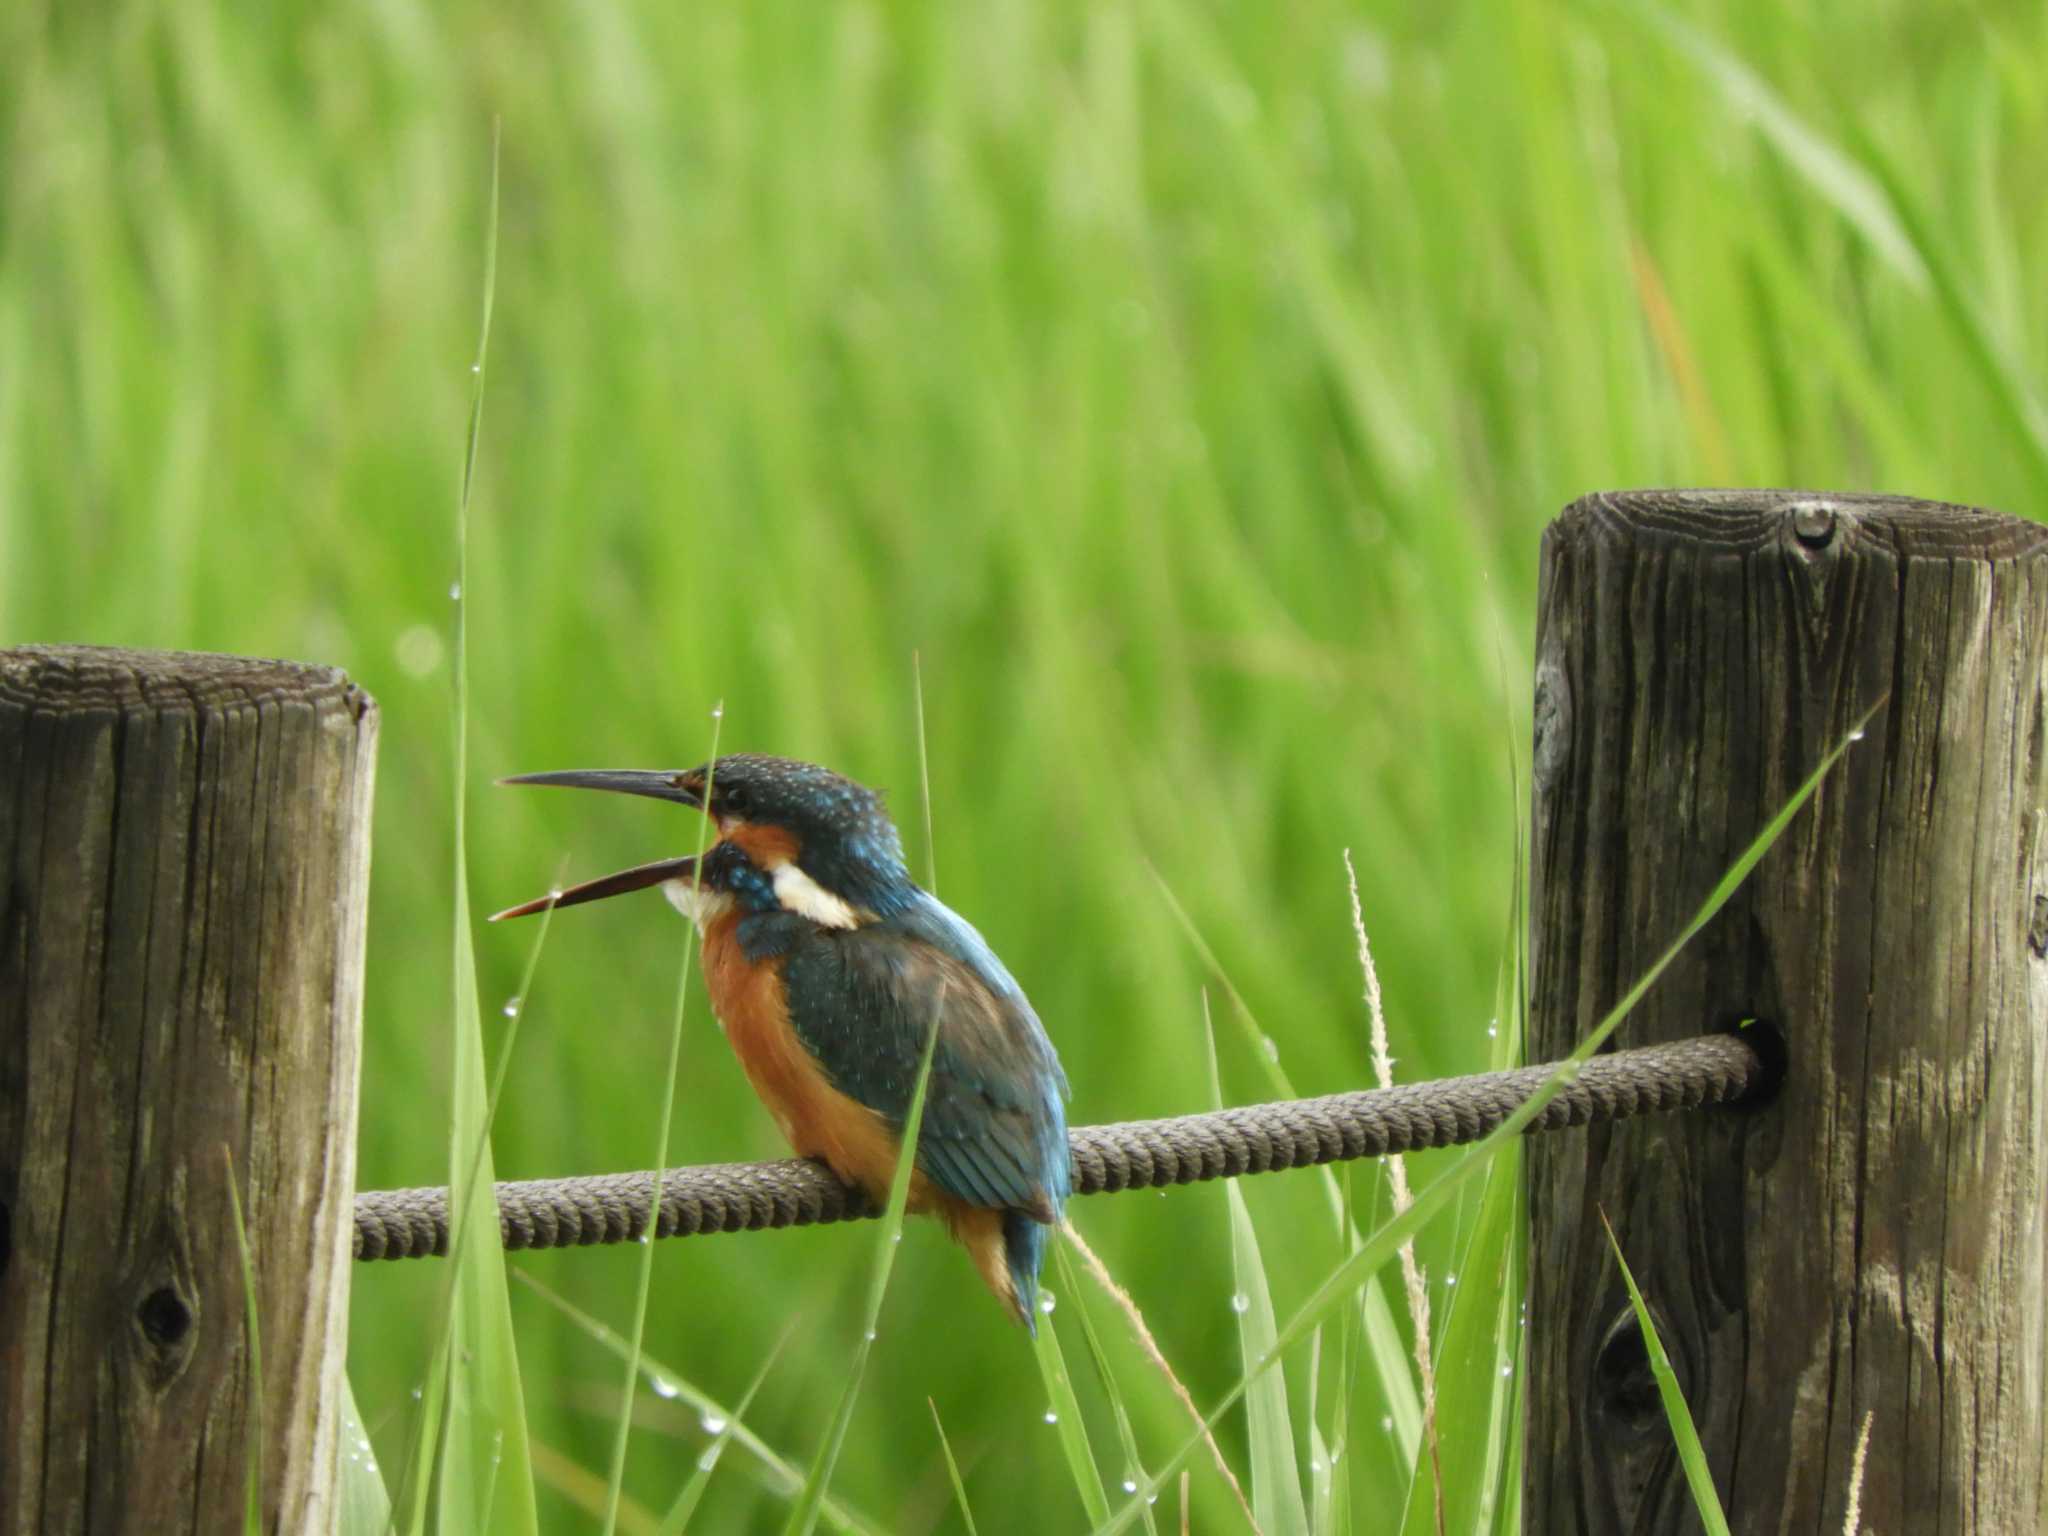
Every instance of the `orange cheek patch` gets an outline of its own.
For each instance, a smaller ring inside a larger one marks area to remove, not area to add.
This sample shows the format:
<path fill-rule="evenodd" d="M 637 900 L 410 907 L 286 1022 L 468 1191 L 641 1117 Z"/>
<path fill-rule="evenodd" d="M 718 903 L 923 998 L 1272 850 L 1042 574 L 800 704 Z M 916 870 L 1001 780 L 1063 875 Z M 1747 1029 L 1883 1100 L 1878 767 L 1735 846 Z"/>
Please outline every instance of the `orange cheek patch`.
<path fill-rule="evenodd" d="M 779 827 L 743 823 L 734 827 L 724 840 L 739 848 L 756 867 L 764 871 L 771 871 L 780 865 L 794 862 L 798 852 L 797 840 L 791 832 Z"/>

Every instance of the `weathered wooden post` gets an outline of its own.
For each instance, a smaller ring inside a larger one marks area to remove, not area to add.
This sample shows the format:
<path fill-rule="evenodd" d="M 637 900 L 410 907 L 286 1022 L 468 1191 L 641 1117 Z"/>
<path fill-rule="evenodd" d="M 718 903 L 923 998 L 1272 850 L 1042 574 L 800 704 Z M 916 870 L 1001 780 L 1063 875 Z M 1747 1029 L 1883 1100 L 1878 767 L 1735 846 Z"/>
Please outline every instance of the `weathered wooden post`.
<path fill-rule="evenodd" d="M 1860 1426 L 1871 1423 L 1860 1510 L 1870 1531 L 2008 1533 L 2044 1528 L 2044 1151 L 2048 1151 L 2048 793 L 2043 692 L 2048 670 L 2048 529 L 1974 509 L 1897 499 L 1767 492 L 1646 492 L 1587 497 L 1565 511 L 1543 540 L 1534 772 L 1532 1051 L 1539 1060 L 1571 1047 L 1669 941 L 1750 839 L 1872 702 L 1890 700 L 1750 881 L 1625 1025 L 1616 1043 L 1647 1044 L 1754 1017 L 1783 1032 L 1787 1071 L 1769 1108 L 1632 1121 L 1532 1143 L 1528 1151 L 1532 1230 L 1526 1516 L 1532 1532 L 1678 1532 L 1698 1527 L 1598 1211 L 1609 1215 L 1677 1368 L 1734 1530 L 1840 1531 Z"/>
<path fill-rule="evenodd" d="M 371 701 L 334 670 L 225 657 L 40 646 L 0 652 L 0 1226 L 0 1528 L 8 1532 L 221 1532 L 241 1530 L 252 1426 L 260 1402 L 264 1529 L 294 1533 L 328 1529 L 335 1481 L 336 1405 L 345 1345 L 369 819 L 376 719 Z M 231 1215 L 229 1177 L 240 1190 L 254 1267 L 262 1375 L 252 1374 L 242 1266 Z"/>

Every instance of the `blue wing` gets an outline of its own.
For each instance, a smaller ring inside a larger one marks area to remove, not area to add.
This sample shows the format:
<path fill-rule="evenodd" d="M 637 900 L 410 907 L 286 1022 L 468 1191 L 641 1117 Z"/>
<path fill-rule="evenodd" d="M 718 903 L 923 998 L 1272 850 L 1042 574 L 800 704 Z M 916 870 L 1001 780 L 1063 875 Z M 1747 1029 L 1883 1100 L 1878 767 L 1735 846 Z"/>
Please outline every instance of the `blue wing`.
<path fill-rule="evenodd" d="M 939 1029 L 919 1141 L 919 1165 L 943 1190 L 977 1206 L 1025 1211 L 1041 1222 L 1055 1222 L 1069 1193 L 1070 1169 L 1063 1106 L 1068 1084 L 1046 1033 L 1018 985 L 971 925 L 921 891 L 905 912 L 854 930 L 784 930 L 788 939 L 784 974 L 792 1027 L 838 1089 L 900 1126 L 907 1116 L 922 1050 L 936 1012 Z"/>

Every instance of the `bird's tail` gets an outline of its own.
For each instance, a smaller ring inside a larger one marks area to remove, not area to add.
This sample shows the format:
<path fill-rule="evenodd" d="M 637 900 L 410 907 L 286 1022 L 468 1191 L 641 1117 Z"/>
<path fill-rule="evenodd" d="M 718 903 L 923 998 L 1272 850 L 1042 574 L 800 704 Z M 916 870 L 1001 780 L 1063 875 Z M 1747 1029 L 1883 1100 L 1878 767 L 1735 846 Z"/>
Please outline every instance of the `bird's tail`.
<path fill-rule="evenodd" d="M 1038 1309 L 1038 1278 L 1052 1229 L 1025 1211 L 1012 1209 L 1003 1214 L 1003 1229 L 1005 1256 L 1015 1304 L 1020 1320 L 1035 1338 Z"/>

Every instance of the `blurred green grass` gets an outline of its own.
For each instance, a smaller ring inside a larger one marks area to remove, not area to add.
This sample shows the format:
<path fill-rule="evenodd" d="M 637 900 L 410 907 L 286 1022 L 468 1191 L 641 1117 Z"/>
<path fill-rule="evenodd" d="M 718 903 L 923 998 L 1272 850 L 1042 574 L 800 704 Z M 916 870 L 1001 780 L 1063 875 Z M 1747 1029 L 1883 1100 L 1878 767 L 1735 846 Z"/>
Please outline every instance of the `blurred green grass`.
<path fill-rule="evenodd" d="M 1702 4 L 1674 27 L 1629 4 L 1217 7 L 1137 3 L 793 6 L 56 4 L 26 0 L 0 12 L 0 637 L 216 649 L 340 663 L 383 704 L 361 1148 L 364 1187 L 440 1181 L 447 1141 L 451 517 L 481 271 L 492 118 L 503 120 L 504 187 L 493 361 L 470 549 L 472 886 L 485 909 L 690 843 L 696 829 L 659 807 L 487 790 L 501 771 L 695 763 L 723 698 L 726 746 L 814 757 L 888 789 L 923 869 L 911 656 L 921 654 L 940 878 L 1029 988 L 1068 1062 L 1078 1122 L 1172 1113 L 1206 1104 L 1200 965 L 1147 867 L 1187 906 L 1304 1093 L 1370 1078 L 1339 850 L 1352 847 L 1405 1077 L 1484 1066 L 1519 822 L 1507 750 L 1524 739 L 1535 542 L 1544 519 L 1581 490 L 1649 483 L 1795 484 L 1933 494 L 2032 515 L 2048 490 L 2028 425 L 2048 340 L 2039 276 L 2048 258 L 2048 14 L 2025 4 Z M 1079 1523 L 1031 1354 L 936 1231 L 908 1234 L 834 1492 L 893 1529 L 951 1523 L 951 1486 L 924 1398 L 941 1413 L 984 1533 Z M 504 1178 L 644 1165 L 684 930 L 654 897 L 563 915 L 533 993 L 497 1125 Z M 648 1348 L 729 1402 L 797 1319 L 748 1424 L 802 1466 L 844 1373 L 870 1249 L 830 1228 L 659 1247 Z M 1201 1402 L 1236 1379 L 1229 1214 L 1218 1189 L 1080 1203 L 1074 1217 L 1135 1296 Z M 514 1287 L 533 1439 L 588 1469 L 606 1462 L 614 1368 L 596 1345 Z M 425 1358 L 431 1265 L 360 1269 L 350 1372 L 386 1458 Z M 693 1007 L 671 1156 L 711 1162 L 781 1150 L 701 1007 Z M 1339 1258 L 1320 1187 L 1299 1177 L 1246 1185 L 1276 1306 L 1288 1313 Z M 1408 1498 L 1370 1373 L 1352 1383 L 1351 1506 L 1361 1523 Z M 710 1437 L 653 1398 L 626 1477 L 640 1504 L 665 1508 Z M 514 1261 L 615 1327 L 628 1315 L 637 1253 L 584 1251 Z M 1125 1409 L 1150 1455 L 1179 1443 L 1186 1421 L 1103 1315 Z M 702 1505 L 703 1529 L 771 1522 L 779 1507 L 729 1458 Z M 1494 1356 L 1476 1349 L 1470 1380 L 1444 1383 L 1444 1433 L 1484 1433 Z M 516 987 L 526 936 L 478 936 L 486 1021 Z M 1256 1046 L 1219 1017 L 1225 1094 L 1263 1096 Z M 1439 1287 L 1479 1216 L 1476 1204 L 1421 1243 Z M 1196 1506 L 1227 1523 L 1231 1495 L 1198 1460 Z M 1101 1455 L 1113 1444 L 1098 1387 L 1080 1377 Z M 543 1488 L 543 1529 L 578 1529 L 574 1508 Z"/>

